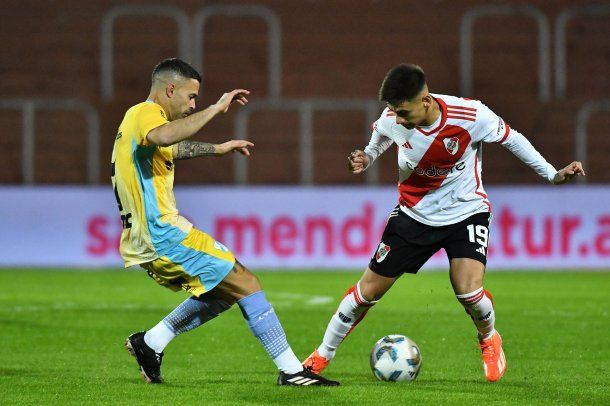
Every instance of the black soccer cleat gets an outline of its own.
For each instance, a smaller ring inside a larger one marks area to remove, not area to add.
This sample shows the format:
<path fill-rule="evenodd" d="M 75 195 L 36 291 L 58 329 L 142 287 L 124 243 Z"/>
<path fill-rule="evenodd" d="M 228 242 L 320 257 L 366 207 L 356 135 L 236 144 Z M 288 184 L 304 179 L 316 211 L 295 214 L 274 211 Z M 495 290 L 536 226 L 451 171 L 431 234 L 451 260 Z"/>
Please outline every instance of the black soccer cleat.
<path fill-rule="evenodd" d="M 139 366 L 141 374 L 148 383 L 164 383 L 160 373 L 160 369 L 163 355 L 163 353 L 157 353 L 147 345 L 144 339 L 145 332 L 139 332 L 133 334 L 128 337 L 125 343 L 125 347 L 131 355 L 135 357 Z"/>
<path fill-rule="evenodd" d="M 303 371 L 293 374 L 287 374 L 281 371 L 280 371 L 277 383 L 278 385 L 299 386 L 339 386 L 340 382 L 329 380 L 323 377 L 312 372 L 310 368 L 304 368 Z"/>

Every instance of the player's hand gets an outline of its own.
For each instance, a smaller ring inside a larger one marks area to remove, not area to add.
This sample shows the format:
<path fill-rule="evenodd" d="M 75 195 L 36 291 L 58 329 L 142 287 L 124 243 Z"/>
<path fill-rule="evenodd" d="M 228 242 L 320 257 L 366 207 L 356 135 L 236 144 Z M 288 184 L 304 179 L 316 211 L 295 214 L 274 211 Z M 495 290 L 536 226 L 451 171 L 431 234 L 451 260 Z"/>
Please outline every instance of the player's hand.
<path fill-rule="evenodd" d="M 348 169 L 354 174 L 358 174 L 363 172 L 369 163 L 369 159 L 367 155 L 363 151 L 359 150 L 354 150 L 356 151 L 351 152 L 348 158 Z"/>
<path fill-rule="evenodd" d="M 217 101 L 215 105 L 221 113 L 225 113 L 228 109 L 231 104 L 235 102 L 245 106 L 248 102 L 246 96 L 250 94 L 249 90 L 241 89 L 236 89 L 232 91 L 223 94 L 221 98 Z"/>
<path fill-rule="evenodd" d="M 566 183 L 570 181 L 577 176 L 585 176 L 585 172 L 582 166 L 582 163 L 578 161 L 575 161 L 570 164 L 564 168 L 558 171 L 553 180 L 553 184 L 562 184 Z"/>
<path fill-rule="evenodd" d="M 224 143 L 220 144 L 216 146 L 216 153 L 219 155 L 223 155 L 229 152 L 238 152 L 245 156 L 249 157 L 250 155 L 249 147 L 253 147 L 254 145 L 253 143 L 245 140 L 231 140 Z"/>

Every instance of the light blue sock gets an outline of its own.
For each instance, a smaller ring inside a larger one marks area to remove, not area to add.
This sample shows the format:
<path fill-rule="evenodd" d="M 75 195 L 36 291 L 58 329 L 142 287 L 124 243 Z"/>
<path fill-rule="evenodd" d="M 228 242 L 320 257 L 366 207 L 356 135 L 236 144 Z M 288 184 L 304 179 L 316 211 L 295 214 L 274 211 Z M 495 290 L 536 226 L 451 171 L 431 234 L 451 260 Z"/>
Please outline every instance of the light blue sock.
<path fill-rule="evenodd" d="M 144 337 L 145 342 L 158 353 L 161 353 L 170 341 L 178 335 L 191 330 L 214 318 L 231 307 L 227 302 L 213 298 L 204 298 L 199 299 L 191 297 L 183 302 L 154 327 L 147 331 Z"/>
<path fill-rule="evenodd" d="M 263 291 L 259 291 L 241 299 L 237 302 L 249 327 L 252 332 L 262 344 L 269 355 L 280 370 L 286 373 L 291 374 L 299 372 L 304 369 L 290 347 L 286 339 L 286 336 L 272 306 L 267 300 Z"/>
<path fill-rule="evenodd" d="M 214 318 L 231 307 L 227 302 L 218 299 L 210 298 L 210 299 L 190 297 L 182 303 L 163 319 L 164 324 L 176 335 L 189 331 L 197 327 Z"/>

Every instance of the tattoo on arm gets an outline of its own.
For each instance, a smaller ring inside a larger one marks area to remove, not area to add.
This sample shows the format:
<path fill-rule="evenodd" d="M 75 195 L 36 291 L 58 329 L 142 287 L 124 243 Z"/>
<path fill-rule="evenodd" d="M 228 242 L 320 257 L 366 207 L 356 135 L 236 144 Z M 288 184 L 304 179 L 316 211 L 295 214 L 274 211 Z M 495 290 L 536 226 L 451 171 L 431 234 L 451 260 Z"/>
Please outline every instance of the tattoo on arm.
<path fill-rule="evenodd" d="M 201 156 L 216 156 L 215 150 L 216 151 L 214 144 L 196 141 L 185 140 L 175 144 L 173 151 L 173 159 L 188 159 Z"/>

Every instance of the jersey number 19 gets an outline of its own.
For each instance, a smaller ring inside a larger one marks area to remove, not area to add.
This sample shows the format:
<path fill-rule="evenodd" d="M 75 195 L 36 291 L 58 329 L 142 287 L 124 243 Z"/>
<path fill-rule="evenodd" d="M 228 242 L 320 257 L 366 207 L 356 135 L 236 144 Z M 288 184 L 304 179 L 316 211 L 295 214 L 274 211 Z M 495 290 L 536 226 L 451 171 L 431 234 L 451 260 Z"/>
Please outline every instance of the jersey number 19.
<path fill-rule="evenodd" d="M 123 208 L 118 192 L 116 184 L 115 175 L 115 162 L 111 162 L 111 174 L 113 186 L 115 197 L 117 201 L 118 206 L 122 223 L 122 228 L 125 229 L 131 228 L 132 224 L 131 223 L 131 213 L 123 213 Z"/>

